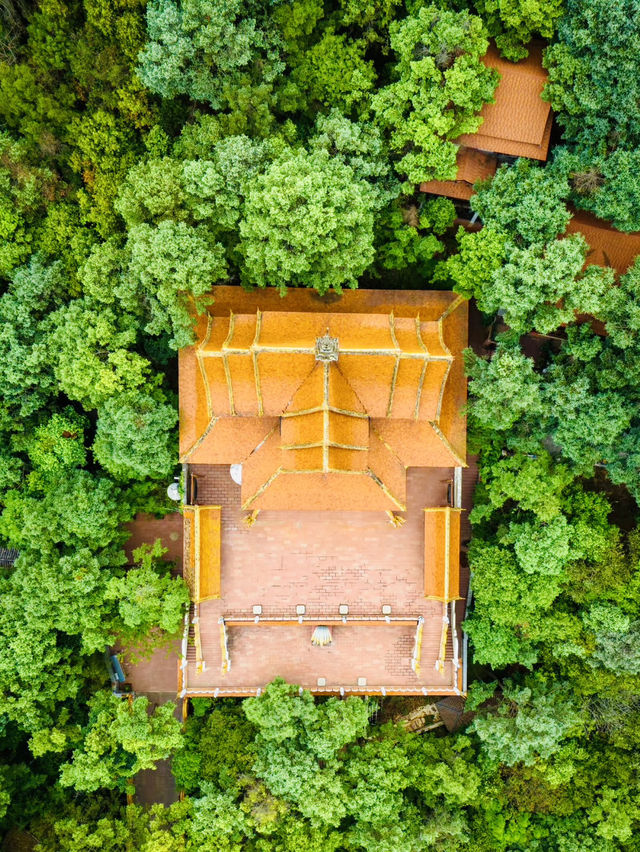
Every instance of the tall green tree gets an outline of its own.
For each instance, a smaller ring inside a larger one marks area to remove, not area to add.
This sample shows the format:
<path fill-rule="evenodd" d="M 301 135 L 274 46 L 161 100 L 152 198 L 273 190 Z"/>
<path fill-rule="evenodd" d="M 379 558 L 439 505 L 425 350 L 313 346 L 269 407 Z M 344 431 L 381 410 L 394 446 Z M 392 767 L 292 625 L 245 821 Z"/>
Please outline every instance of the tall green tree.
<path fill-rule="evenodd" d="M 486 24 L 489 35 L 495 39 L 496 45 L 503 56 L 515 62 L 527 56 L 528 52 L 527 47 L 533 38 L 538 35 L 548 40 L 553 36 L 557 23 L 564 11 L 564 0 L 533 0 L 533 2 L 521 3 L 516 0 L 474 0 L 474 7 Z"/>
<path fill-rule="evenodd" d="M 262 78 L 268 81 L 284 68 L 279 58 L 280 47 L 278 34 L 271 29 L 259 5 L 241 0 L 220 0 L 214 7 L 199 0 L 153 0 L 148 7 L 147 16 L 149 41 L 140 55 L 139 75 L 146 86 L 166 98 L 186 93 L 194 100 L 207 102 L 215 109 L 222 109 L 228 101 L 225 84 L 231 77 L 236 87 L 245 82 L 253 62 L 260 65 Z"/>
<path fill-rule="evenodd" d="M 89 719 L 83 734 L 83 743 L 73 751 L 70 761 L 62 765 L 60 781 L 63 786 L 69 786 L 79 791 L 91 792 L 99 789 L 116 787 L 122 789 L 135 774 L 144 769 L 154 769 L 157 761 L 168 757 L 181 742 L 180 723 L 174 716 L 175 705 L 170 702 L 159 706 L 149 713 L 149 699 L 144 696 L 136 697 L 131 703 L 109 692 L 103 691 L 95 694 L 89 701 Z"/>
<path fill-rule="evenodd" d="M 339 293 L 343 287 L 355 288 L 359 277 L 373 260 L 374 192 L 368 183 L 357 178 L 350 167 L 320 150 L 312 153 L 301 150 L 288 152 L 274 161 L 249 189 L 240 226 L 241 239 L 238 250 L 242 258 L 243 279 L 248 283 L 260 286 L 277 286 L 283 296 L 288 286 L 305 286 L 314 288 L 321 296 L 332 289 Z"/>
<path fill-rule="evenodd" d="M 174 407 L 168 404 L 158 392 L 153 395 L 138 391 L 131 391 L 110 398 L 100 407 L 93 450 L 95 457 L 102 467 L 118 479 L 162 479 L 168 477 L 175 464 L 176 455 L 174 430 L 178 417 Z"/>
<path fill-rule="evenodd" d="M 390 24 L 391 46 L 397 57 L 394 73 L 395 80 L 377 92 L 372 99 L 372 106 L 378 122 L 389 133 L 390 147 L 399 157 L 396 167 L 400 175 L 413 184 L 431 179 L 446 180 L 455 179 L 457 146 L 452 141 L 462 134 L 475 132 L 483 120 L 477 115 L 484 104 L 491 101 L 498 79 L 496 72 L 483 65 L 480 60 L 488 48 L 487 33 L 481 19 L 466 12 L 454 12 L 429 4 L 420 8 L 404 20 Z"/>
<path fill-rule="evenodd" d="M 601 0 L 567 0 L 566 13 L 559 22 L 557 42 L 546 49 L 544 63 L 550 73 L 544 96 L 550 101 L 567 140 L 577 143 L 597 155 L 604 155 L 619 147 L 634 148 L 640 140 L 640 102 L 633 45 L 640 31 L 640 6 L 636 0 L 622 0 L 614 5 Z"/>

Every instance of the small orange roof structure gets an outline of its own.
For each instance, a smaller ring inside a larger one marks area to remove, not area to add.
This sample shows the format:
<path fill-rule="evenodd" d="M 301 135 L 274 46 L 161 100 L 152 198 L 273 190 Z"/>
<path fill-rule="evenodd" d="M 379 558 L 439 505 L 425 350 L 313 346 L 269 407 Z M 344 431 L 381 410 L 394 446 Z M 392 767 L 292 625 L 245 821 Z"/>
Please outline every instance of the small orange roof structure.
<path fill-rule="evenodd" d="M 183 525 L 184 546 L 183 576 L 189 588 L 191 601 L 198 603 L 207 600 L 220 597 L 221 510 L 219 506 L 194 506 L 183 506 Z"/>
<path fill-rule="evenodd" d="M 589 247 L 585 265 L 609 266 L 619 274 L 624 274 L 633 263 L 636 257 L 640 255 L 640 232 L 626 233 L 617 230 L 607 223 L 584 211 L 575 211 L 566 229 L 566 234 L 572 234 L 579 233 L 583 235 Z"/>
<path fill-rule="evenodd" d="M 373 510 L 393 511 L 406 509 L 406 467 L 457 467 L 465 464 L 466 426 L 462 411 L 467 395 L 461 356 L 467 337 L 467 301 L 450 292 L 349 291 L 335 301 L 303 291 L 292 292 L 283 301 L 275 290 L 248 293 L 237 287 L 218 287 L 213 290 L 214 302 L 197 324 L 197 344 L 180 352 L 180 461 L 203 464 L 242 464 L 242 505 L 244 509 Z"/>
<path fill-rule="evenodd" d="M 484 121 L 476 133 L 461 135 L 457 141 L 461 144 L 479 150 L 541 160 L 546 160 L 550 139 L 552 120 L 551 104 L 542 100 L 541 95 L 547 80 L 547 73 L 542 64 L 542 45 L 531 44 L 527 58 L 515 63 L 502 58 L 493 44 L 482 60 L 487 67 L 496 69 L 501 76 L 494 97 L 494 103 L 485 105 L 480 114 Z"/>
<path fill-rule="evenodd" d="M 497 159 L 494 155 L 463 146 L 459 147 L 457 158 L 458 172 L 455 180 L 449 181 L 430 181 L 420 184 L 420 191 L 465 200 L 470 199 L 474 192 L 473 187 L 476 182 L 485 180 L 495 174 L 497 167 Z"/>
<path fill-rule="evenodd" d="M 460 582 L 459 561 L 461 509 L 447 506 L 445 507 L 432 507 L 424 509 L 425 531 L 425 597 L 447 603 L 460 598 Z"/>

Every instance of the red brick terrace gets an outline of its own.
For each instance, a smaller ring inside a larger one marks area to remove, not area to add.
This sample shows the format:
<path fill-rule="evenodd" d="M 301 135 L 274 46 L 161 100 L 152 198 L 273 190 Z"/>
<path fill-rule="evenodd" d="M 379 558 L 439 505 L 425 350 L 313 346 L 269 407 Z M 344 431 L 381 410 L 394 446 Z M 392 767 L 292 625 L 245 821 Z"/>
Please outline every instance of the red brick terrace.
<path fill-rule="evenodd" d="M 190 465 L 188 470 L 198 478 L 197 504 L 222 507 L 220 598 L 199 603 L 198 624 L 204 667 L 197 665 L 195 647 L 190 643 L 181 683 L 184 695 L 253 694 L 277 675 L 316 692 L 402 693 L 451 693 L 461 688 L 461 674 L 453 660 L 455 642 L 459 662 L 461 644 L 459 624 L 465 610 L 462 599 L 456 606 L 458 631 L 448 633 L 446 660 L 442 673 L 435 670 L 442 634 L 443 604 L 424 597 L 424 507 L 447 506 L 447 489 L 453 478 L 453 468 L 410 468 L 407 473 L 407 509 L 404 526 L 393 528 L 384 512 L 360 511 L 340 512 L 262 511 L 253 527 L 248 527 L 240 503 L 240 487 L 233 482 L 227 465 Z M 323 648 L 311 644 L 311 633 L 317 624 L 330 625 L 333 643 Z M 424 617 L 420 665 L 417 674 L 411 664 L 419 616 Z M 476 471 L 474 466 L 463 470 L 462 501 L 468 509 Z M 230 668 L 223 674 L 223 638 L 219 618 L 224 617 Z M 462 524 L 462 540 L 469 538 L 466 515 Z M 461 596 L 466 596 L 466 573 L 463 569 Z M 340 612 L 341 605 L 349 606 L 346 620 Z M 254 610 L 262 607 L 256 624 Z M 299 606 L 306 608 L 300 620 Z"/>

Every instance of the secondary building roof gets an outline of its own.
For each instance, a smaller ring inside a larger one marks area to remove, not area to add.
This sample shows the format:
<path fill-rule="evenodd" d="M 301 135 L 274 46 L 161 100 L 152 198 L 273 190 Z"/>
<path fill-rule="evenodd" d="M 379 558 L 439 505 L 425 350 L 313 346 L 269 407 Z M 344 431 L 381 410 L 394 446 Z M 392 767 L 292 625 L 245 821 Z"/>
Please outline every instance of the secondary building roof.
<path fill-rule="evenodd" d="M 640 253 L 640 232 L 626 233 L 616 230 L 607 223 L 584 211 L 575 211 L 567 227 L 566 234 L 581 233 L 587 241 L 589 248 L 586 261 L 586 265 L 610 266 L 619 274 L 624 274 L 629 268 Z"/>
<path fill-rule="evenodd" d="M 476 133 L 461 135 L 457 141 L 462 145 L 485 151 L 541 160 L 546 160 L 549 145 L 552 122 L 551 105 L 540 97 L 549 75 L 542 65 L 542 45 L 531 44 L 527 58 L 515 63 L 502 58 L 496 48 L 492 44 L 482 60 L 486 66 L 497 70 L 501 77 L 496 89 L 494 103 L 485 105 L 480 114 L 484 121 Z"/>
<path fill-rule="evenodd" d="M 473 187 L 476 182 L 486 180 L 495 174 L 497 167 L 497 159 L 494 155 L 462 146 L 458 150 L 457 160 L 458 170 L 456 179 L 451 181 L 430 181 L 420 184 L 421 191 L 464 200 L 470 199 L 474 192 Z"/>
<path fill-rule="evenodd" d="M 496 154 L 546 160 L 548 151 L 553 117 L 549 103 L 542 100 L 541 94 L 547 79 L 547 73 L 542 64 L 542 46 L 532 43 L 527 58 L 515 64 L 502 58 L 493 44 L 482 59 L 485 65 L 498 71 L 500 78 L 494 97 L 494 103 L 484 105 L 480 114 L 484 121 L 476 133 L 462 135 L 456 140 L 460 146 L 457 158 L 458 171 L 455 181 L 427 181 L 420 185 L 421 191 L 463 200 L 471 199 L 474 184 L 495 174 L 498 162 Z"/>
<path fill-rule="evenodd" d="M 406 506 L 406 467 L 457 467 L 465 462 L 465 421 L 461 411 L 467 395 L 460 353 L 466 344 L 467 302 L 449 292 L 349 291 L 337 300 L 333 297 L 322 299 L 307 291 L 292 292 L 283 301 L 275 290 L 247 293 L 237 287 L 214 288 L 214 303 L 198 323 L 196 344 L 180 353 L 180 451 L 182 461 L 204 464 L 243 464 L 242 503 L 244 509 L 401 510 Z"/>

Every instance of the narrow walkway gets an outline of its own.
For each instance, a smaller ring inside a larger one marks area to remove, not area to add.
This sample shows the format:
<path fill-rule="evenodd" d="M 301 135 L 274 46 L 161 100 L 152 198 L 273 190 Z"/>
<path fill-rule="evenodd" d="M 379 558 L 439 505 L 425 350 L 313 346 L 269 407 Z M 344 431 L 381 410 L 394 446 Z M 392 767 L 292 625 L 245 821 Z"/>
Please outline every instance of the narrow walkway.
<path fill-rule="evenodd" d="M 150 710 L 169 701 L 176 702 L 176 718 L 181 719 L 181 703 L 176 697 L 180 638 L 157 650 L 148 658 L 139 659 L 135 648 L 126 650 L 124 654 L 124 669 L 127 680 L 137 695 L 144 695 L 150 700 Z M 140 515 L 126 527 L 131 531 L 131 537 L 125 546 L 130 559 L 132 551 L 144 543 L 153 544 L 158 537 L 167 549 L 166 558 L 175 563 L 177 574 L 182 572 L 182 516 L 178 511 L 159 519 L 146 515 Z M 178 795 L 169 759 L 158 762 L 155 770 L 146 770 L 139 773 L 134 780 L 136 790 L 135 797 L 136 803 L 147 807 L 157 803 L 168 805 L 178 800 Z"/>
<path fill-rule="evenodd" d="M 135 788 L 135 803 L 145 806 L 150 806 L 157 803 L 165 805 L 170 805 L 178 800 L 178 793 L 172 772 L 170 759 L 157 762 L 155 770 L 145 770 L 138 773 L 134 780 Z M 173 692 L 165 693 L 146 693 L 151 702 L 150 710 L 169 701 L 175 701 L 175 687 Z M 175 715 L 181 721 L 181 702 L 177 701 Z"/>

